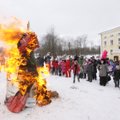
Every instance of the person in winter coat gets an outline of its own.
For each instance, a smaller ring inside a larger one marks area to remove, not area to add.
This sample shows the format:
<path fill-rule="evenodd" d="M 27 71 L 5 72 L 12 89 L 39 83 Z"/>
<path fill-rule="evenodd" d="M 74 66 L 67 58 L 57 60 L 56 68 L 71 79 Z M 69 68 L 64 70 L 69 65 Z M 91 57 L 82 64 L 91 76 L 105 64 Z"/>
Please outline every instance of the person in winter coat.
<path fill-rule="evenodd" d="M 93 64 L 91 60 L 88 60 L 88 64 L 87 69 L 88 80 L 86 81 L 92 82 L 93 76 L 93 71 L 94 67 L 93 69 Z"/>
<path fill-rule="evenodd" d="M 86 79 L 87 70 L 87 66 L 88 66 L 86 59 L 83 63 L 83 78 Z"/>
<path fill-rule="evenodd" d="M 50 72 L 51 66 L 50 62 L 51 64 L 51 58 L 50 53 L 49 51 L 45 57 L 45 63 L 49 70 Z"/>
<path fill-rule="evenodd" d="M 51 69 L 52 67 L 51 73 L 54 74 L 55 74 L 55 63 L 56 65 L 55 61 L 56 62 L 54 58 L 51 63 Z"/>
<path fill-rule="evenodd" d="M 71 65 L 71 70 L 73 70 L 74 77 L 73 78 L 73 83 L 75 83 L 75 78 L 77 77 L 79 83 L 80 81 L 79 79 L 80 67 L 77 60 L 76 59 L 73 63 L 72 67 Z"/>
<path fill-rule="evenodd" d="M 93 64 L 93 79 L 96 80 L 97 80 L 97 75 L 96 77 L 97 71 L 97 61 L 94 59 L 92 60 Z"/>
<path fill-rule="evenodd" d="M 62 70 L 61 66 L 62 64 L 62 60 L 61 57 L 58 61 L 58 73 L 60 77 L 62 74 Z"/>
<path fill-rule="evenodd" d="M 120 74 L 120 70 L 119 65 L 116 65 L 116 67 L 114 71 L 113 80 L 114 78 L 115 87 L 119 87 Z"/>
<path fill-rule="evenodd" d="M 62 72 L 63 77 L 64 76 L 66 71 L 66 60 L 62 60 L 61 66 Z"/>
<path fill-rule="evenodd" d="M 70 59 L 67 59 L 66 62 L 66 77 L 71 77 L 71 71 L 69 70 L 71 66 L 70 65 Z"/>
<path fill-rule="evenodd" d="M 107 82 L 108 69 L 108 65 L 106 63 L 105 59 L 101 59 L 100 64 L 101 65 L 98 65 L 99 74 L 100 80 L 100 85 L 105 86 Z"/>
<path fill-rule="evenodd" d="M 58 60 L 55 60 L 55 75 L 58 75 Z"/>

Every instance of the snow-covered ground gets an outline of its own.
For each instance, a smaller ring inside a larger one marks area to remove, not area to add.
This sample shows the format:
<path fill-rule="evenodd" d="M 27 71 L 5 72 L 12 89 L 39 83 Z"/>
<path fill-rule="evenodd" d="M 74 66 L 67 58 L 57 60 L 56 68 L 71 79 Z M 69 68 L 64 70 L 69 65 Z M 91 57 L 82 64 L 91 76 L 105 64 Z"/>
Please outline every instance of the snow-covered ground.
<path fill-rule="evenodd" d="M 6 84 L 5 73 L 0 73 L 0 120 L 120 120 L 120 89 L 118 88 L 114 88 L 114 84 L 112 80 L 110 82 L 107 86 L 104 87 L 99 85 L 99 80 L 91 82 L 93 83 L 88 82 L 84 79 L 81 80 L 79 84 L 76 80 L 75 84 L 72 83 L 72 78 L 68 78 L 50 75 L 50 76 L 47 80 L 48 84 L 48 88 L 52 90 L 56 90 L 59 94 L 61 98 L 55 99 L 53 99 L 51 104 L 41 107 L 36 106 L 32 108 L 25 109 L 23 112 L 19 113 L 10 113 L 4 104 L 4 101 L 6 89 Z"/>

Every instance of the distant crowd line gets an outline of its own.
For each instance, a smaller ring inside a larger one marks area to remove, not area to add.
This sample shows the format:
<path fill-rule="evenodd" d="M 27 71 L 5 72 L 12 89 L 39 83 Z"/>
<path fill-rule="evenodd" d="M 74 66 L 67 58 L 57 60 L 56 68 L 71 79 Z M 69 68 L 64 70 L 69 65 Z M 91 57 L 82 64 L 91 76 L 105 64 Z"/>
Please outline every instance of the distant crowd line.
<path fill-rule="evenodd" d="M 40 66 L 38 67 L 44 66 L 44 64 L 45 62 L 48 66 L 49 70 L 52 75 L 56 75 L 60 76 L 71 77 L 71 72 L 73 72 L 73 83 L 77 82 L 76 81 L 76 78 L 80 83 L 80 79 L 85 79 L 90 82 L 91 82 L 98 79 L 97 76 L 97 71 L 99 75 L 99 84 L 103 86 L 107 86 L 106 85 L 111 79 L 112 76 L 113 78 L 115 87 L 119 87 L 120 75 L 120 61 L 116 61 L 108 59 L 110 58 L 102 59 L 96 59 L 93 55 L 92 57 L 88 59 L 89 58 L 85 58 L 82 56 L 80 57 L 76 55 L 73 57 L 69 56 L 59 57 L 53 58 L 49 55 L 51 54 L 47 54 L 44 58 L 39 55 L 35 60 L 36 62 L 36 66 Z M 0 54 L 0 71 L 1 71 L 5 64 L 5 58 L 3 54 Z"/>
<path fill-rule="evenodd" d="M 80 83 L 80 79 L 85 79 L 90 82 L 94 81 L 92 80 L 97 80 L 97 72 L 99 72 L 99 84 L 102 86 L 106 86 L 106 85 L 111 79 L 112 76 L 114 81 L 115 87 L 119 87 L 120 73 L 120 61 L 117 61 L 109 60 L 109 58 L 103 59 L 95 59 L 95 58 L 93 55 L 91 58 L 87 59 L 82 56 L 83 57 L 80 57 L 76 55 L 72 58 L 69 56 L 65 58 L 59 57 L 58 59 L 58 57 L 51 59 L 51 56 L 49 55 L 47 55 L 44 59 L 40 57 L 37 58 L 38 67 L 39 65 L 40 67 L 43 63 L 43 61 L 49 65 L 49 69 L 51 74 L 54 75 L 69 77 L 71 77 L 71 70 L 73 73 L 73 83 L 77 82 L 76 81 L 76 78 Z"/>

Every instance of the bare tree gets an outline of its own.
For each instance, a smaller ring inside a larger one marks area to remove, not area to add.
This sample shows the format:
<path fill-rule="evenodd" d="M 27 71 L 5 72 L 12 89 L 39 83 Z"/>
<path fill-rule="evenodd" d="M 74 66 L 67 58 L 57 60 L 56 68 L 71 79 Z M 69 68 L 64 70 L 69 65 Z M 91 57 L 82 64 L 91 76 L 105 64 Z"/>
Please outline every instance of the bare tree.
<path fill-rule="evenodd" d="M 87 45 L 86 40 L 87 42 L 87 35 L 81 35 L 83 36 L 78 36 L 75 41 L 75 46 L 77 53 L 77 54 L 81 55 L 84 54 L 84 49 Z"/>
<path fill-rule="evenodd" d="M 83 47 L 82 53 L 85 54 L 85 49 L 87 45 L 87 35 L 83 35 L 82 38 L 82 49 Z"/>
<path fill-rule="evenodd" d="M 61 42 L 62 40 L 55 34 L 54 29 L 55 28 L 51 28 L 49 32 L 45 35 L 44 40 L 45 41 L 43 45 L 42 44 L 42 49 L 45 49 L 43 50 L 45 54 L 48 52 L 50 52 L 53 56 L 57 56 L 55 55 L 60 54 L 61 51 L 62 53 L 62 43 Z"/>

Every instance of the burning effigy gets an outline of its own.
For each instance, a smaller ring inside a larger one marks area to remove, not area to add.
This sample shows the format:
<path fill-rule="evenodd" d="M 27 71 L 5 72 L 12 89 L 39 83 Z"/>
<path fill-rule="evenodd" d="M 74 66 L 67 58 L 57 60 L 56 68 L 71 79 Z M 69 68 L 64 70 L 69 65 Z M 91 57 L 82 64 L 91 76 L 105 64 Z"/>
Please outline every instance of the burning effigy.
<path fill-rule="evenodd" d="M 43 106 L 48 104 L 51 103 L 51 99 L 56 93 L 58 96 L 58 93 L 53 91 L 47 90 L 46 84 L 46 80 L 45 79 L 42 75 L 43 73 L 47 73 L 48 75 L 48 69 L 46 66 L 42 67 L 37 67 L 34 55 L 34 50 L 39 47 L 39 44 L 37 36 L 34 32 L 32 32 L 27 29 L 20 29 L 21 25 L 19 25 L 20 27 L 14 23 L 14 24 L 8 26 L 2 25 L 0 25 L 0 41 L 5 42 L 3 43 L 7 46 L 6 49 L 6 53 L 5 68 L 7 80 L 7 90 L 6 95 L 5 104 L 10 111 L 13 112 L 17 113 L 23 110 L 27 107 L 31 106 L 34 104 L 36 105 Z M 32 101 L 29 100 L 31 99 Z"/>

